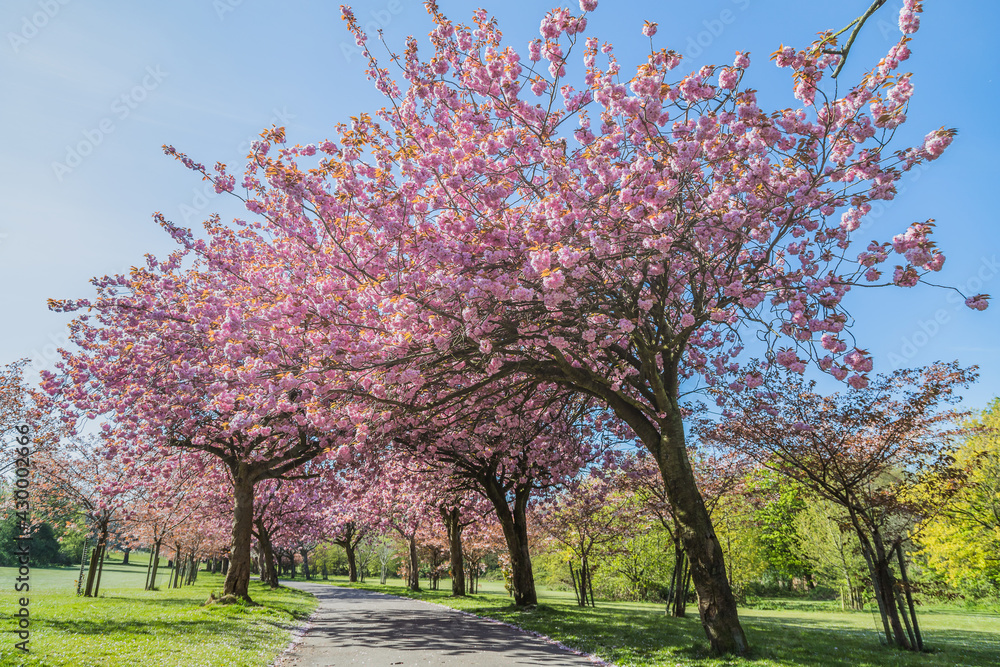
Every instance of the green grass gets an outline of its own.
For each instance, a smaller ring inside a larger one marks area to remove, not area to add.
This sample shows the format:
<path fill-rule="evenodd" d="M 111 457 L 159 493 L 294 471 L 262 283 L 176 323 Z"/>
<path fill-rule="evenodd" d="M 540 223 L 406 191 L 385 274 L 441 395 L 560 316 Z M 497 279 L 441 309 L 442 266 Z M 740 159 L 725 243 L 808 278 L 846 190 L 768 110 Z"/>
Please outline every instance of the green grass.
<path fill-rule="evenodd" d="M 148 554 L 145 558 L 133 556 L 131 565 L 121 566 L 121 562 L 105 564 L 99 598 L 85 598 L 74 595 L 79 568 L 31 569 L 30 613 L 31 651 L 27 657 L 15 649 L 15 624 L 11 616 L 21 595 L 13 592 L 14 569 L 0 567 L 0 665 L 63 665 L 76 667 L 128 665 L 197 666 L 266 666 L 287 646 L 292 630 L 317 607 L 313 596 L 285 587 L 274 592 L 256 582 L 251 582 L 250 596 L 261 606 L 229 605 L 202 606 L 211 593 L 222 591 L 223 577 L 200 571 L 196 584 L 178 589 L 166 589 L 166 572 L 161 568 L 160 591 L 143 592 Z"/>
<path fill-rule="evenodd" d="M 918 613 L 927 653 L 914 654 L 881 646 L 872 613 L 825 610 L 815 603 L 794 604 L 789 600 L 779 609 L 740 609 L 740 617 L 754 653 L 745 659 L 725 659 L 710 657 L 694 604 L 689 606 L 689 617 L 681 620 L 665 616 L 662 605 L 600 602 L 594 610 L 577 608 L 571 592 L 539 590 L 539 606 L 531 611 L 514 608 L 499 582 L 485 582 L 479 595 L 451 599 L 449 582 L 443 580 L 440 591 L 409 592 L 398 579 L 385 586 L 369 583 L 352 586 L 439 603 L 540 633 L 620 666 L 705 666 L 739 665 L 747 667 L 808 666 L 863 667 L 897 666 L 902 667 L 993 667 L 1000 662 L 1000 615 L 941 608 L 921 609 Z M 343 578 L 336 578 L 327 583 L 348 585 Z"/>

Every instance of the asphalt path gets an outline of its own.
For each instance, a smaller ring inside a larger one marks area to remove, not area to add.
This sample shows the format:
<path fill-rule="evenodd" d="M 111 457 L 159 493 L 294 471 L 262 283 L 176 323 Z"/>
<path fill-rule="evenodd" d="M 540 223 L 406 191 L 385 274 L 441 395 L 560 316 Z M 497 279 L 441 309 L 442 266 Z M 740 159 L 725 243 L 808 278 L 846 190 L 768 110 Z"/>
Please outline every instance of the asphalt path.
<path fill-rule="evenodd" d="M 309 592 L 316 596 L 320 604 L 300 642 L 276 663 L 282 667 L 304 667 L 362 665 L 371 666 L 416 666 L 439 665 L 470 667 L 505 667 L 513 665 L 538 665 L 552 667 L 594 667 L 595 663 L 588 658 L 570 653 L 554 644 L 498 623 L 468 615 L 443 606 L 369 591 L 303 582 L 283 581 L 285 585 Z"/>

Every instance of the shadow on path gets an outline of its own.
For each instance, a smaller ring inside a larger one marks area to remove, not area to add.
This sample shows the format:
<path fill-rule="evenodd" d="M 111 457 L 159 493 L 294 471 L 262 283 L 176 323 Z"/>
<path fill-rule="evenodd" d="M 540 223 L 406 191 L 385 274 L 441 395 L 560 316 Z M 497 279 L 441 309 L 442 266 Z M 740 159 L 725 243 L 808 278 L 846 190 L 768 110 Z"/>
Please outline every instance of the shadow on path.
<path fill-rule="evenodd" d="M 589 659 L 569 653 L 547 642 L 502 625 L 470 616 L 442 606 L 368 591 L 317 584 L 281 582 L 285 585 L 313 593 L 320 603 L 311 626 L 296 649 L 277 663 L 283 667 L 310 667 L 332 665 L 451 665 L 467 667 L 499 667 L 511 665 L 575 666 L 594 665 Z"/>

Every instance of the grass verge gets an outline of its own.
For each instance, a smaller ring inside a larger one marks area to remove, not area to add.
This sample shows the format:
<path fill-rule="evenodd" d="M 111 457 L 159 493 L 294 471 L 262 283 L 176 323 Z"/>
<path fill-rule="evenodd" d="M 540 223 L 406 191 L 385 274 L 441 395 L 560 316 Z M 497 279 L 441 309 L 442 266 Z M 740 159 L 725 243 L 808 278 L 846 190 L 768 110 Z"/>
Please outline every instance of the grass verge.
<path fill-rule="evenodd" d="M 30 654 L 26 655 L 14 648 L 16 625 L 11 615 L 21 594 L 13 593 L 13 569 L 0 567 L 2 614 L 0 618 L 0 665 L 131 666 L 267 666 L 289 644 L 291 631 L 302 623 L 318 605 L 315 599 L 305 592 L 284 588 L 273 591 L 252 580 L 250 594 L 259 607 L 240 604 L 203 606 L 210 593 L 220 594 L 223 576 L 200 572 L 196 584 L 178 589 L 166 589 L 166 576 L 161 582 L 162 591 L 142 591 L 146 564 L 106 564 L 100 594 L 96 599 L 75 596 L 76 568 L 31 570 L 30 613 Z"/>
<path fill-rule="evenodd" d="M 539 606 L 530 610 L 518 610 L 502 592 L 490 591 L 463 598 L 452 598 L 449 590 L 412 592 L 401 585 L 351 584 L 350 586 L 438 603 L 539 633 L 623 667 L 649 667 L 667 665 L 674 667 L 719 667 L 726 665 L 761 667 L 822 666 L 849 667 L 994 667 L 1000 654 L 1000 616 L 943 609 L 924 610 L 919 614 L 927 653 L 914 654 L 881 646 L 871 612 L 819 611 L 809 607 L 798 609 L 740 609 L 741 622 L 755 651 L 744 659 L 710 657 L 706 640 L 694 608 L 686 619 L 668 618 L 659 604 L 598 602 L 597 608 L 579 608 L 565 593 L 539 592 Z M 325 583 L 347 586 L 346 581 L 336 579 Z"/>

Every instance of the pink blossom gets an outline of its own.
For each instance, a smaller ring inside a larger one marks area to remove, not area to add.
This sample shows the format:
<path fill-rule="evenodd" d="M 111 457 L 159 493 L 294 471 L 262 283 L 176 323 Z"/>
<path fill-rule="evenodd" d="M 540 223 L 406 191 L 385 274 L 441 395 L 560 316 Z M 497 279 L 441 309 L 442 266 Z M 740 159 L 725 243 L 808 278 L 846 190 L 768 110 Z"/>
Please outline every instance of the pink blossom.
<path fill-rule="evenodd" d="M 562 287 L 565 282 L 565 277 L 562 271 L 555 270 L 543 279 L 543 284 L 547 289 L 556 290 Z"/>
<path fill-rule="evenodd" d="M 534 62 L 538 62 L 541 58 L 541 51 L 542 41 L 539 39 L 535 39 L 530 41 L 528 46 L 529 52 L 529 59 Z"/>
<path fill-rule="evenodd" d="M 642 29 L 642 34 L 648 37 L 652 37 L 657 33 L 658 23 L 655 22 L 645 21 L 644 25 Z"/>
<path fill-rule="evenodd" d="M 855 370 L 861 372 L 866 372 L 872 370 L 872 361 L 870 357 L 866 355 L 860 350 L 855 349 L 844 358 L 845 362 Z"/>
<path fill-rule="evenodd" d="M 725 68 L 719 75 L 719 84 L 720 88 L 730 90 L 736 87 L 738 79 L 738 71 L 729 68 Z"/>
<path fill-rule="evenodd" d="M 920 2 L 912 0 L 907 0 L 904 4 L 899 13 L 899 20 L 898 22 L 900 31 L 904 34 L 913 34 L 919 29 L 920 21 L 918 12 L 921 12 Z"/>
<path fill-rule="evenodd" d="M 865 389 L 868 385 L 868 381 L 867 377 L 857 374 L 853 374 L 848 380 L 848 384 L 855 389 Z"/>
<path fill-rule="evenodd" d="M 896 267 L 893 276 L 893 283 L 898 286 L 903 287 L 912 287 L 919 283 L 919 275 L 913 266 L 904 267 Z"/>
<path fill-rule="evenodd" d="M 580 3 L 579 3 L 581 11 L 588 12 L 595 10 L 598 4 L 598 0 L 580 0 Z"/>
<path fill-rule="evenodd" d="M 923 152 L 929 159 L 933 160 L 940 156 L 953 140 L 953 132 L 944 130 L 937 130 L 926 135 L 923 146 Z"/>
<path fill-rule="evenodd" d="M 970 308 L 975 310 L 982 311 L 987 309 L 989 296 L 984 294 L 980 294 L 967 298 L 965 301 L 965 305 Z"/>
<path fill-rule="evenodd" d="M 547 250 L 542 250 L 531 253 L 530 258 L 530 264 L 531 268 L 538 273 L 542 273 L 550 268 L 551 264 L 551 253 Z"/>

